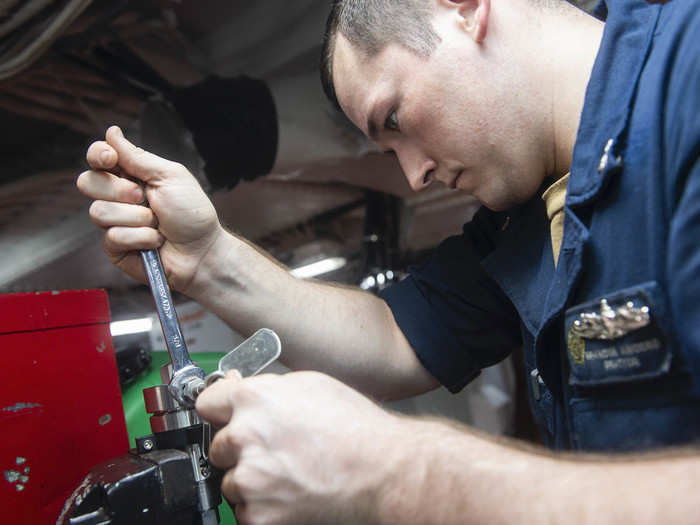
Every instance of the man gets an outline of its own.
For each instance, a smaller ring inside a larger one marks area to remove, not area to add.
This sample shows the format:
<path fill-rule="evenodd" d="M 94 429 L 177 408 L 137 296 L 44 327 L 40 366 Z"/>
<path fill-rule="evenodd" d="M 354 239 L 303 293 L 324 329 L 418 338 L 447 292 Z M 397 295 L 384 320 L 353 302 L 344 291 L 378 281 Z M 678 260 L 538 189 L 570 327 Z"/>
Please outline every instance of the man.
<path fill-rule="evenodd" d="M 329 23 L 324 69 L 327 91 L 358 127 L 397 157 L 416 191 L 436 181 L 475 194 L 484 205 L 462 236 L 444 241 L 433 259 L 386 293 L 385 301 L 352 289 L 296 280 L 286 270 L 222 228 L 210 203 L 184 168 L 133 147 L 115 127 L 87 152 L 92 170 L 80 175 L 77 186 L 95 200 L 90 217 L 106 230 L 104 247 L 116 265 L 143 281 L 140 259 L 131 250 L 159 247 L 172 286 L 202 303 L 244 334 L 264 324 L 279 331 L 289 367 L 319 370 L 241 380 L 234 372 L 202 393 L 196 408 L 218 428 L 209 458 L 226 471 L 221 487 L 241 523 L 689 523 L 700 517 L 700 460 L 695 449 L 626 457 L 555 455 L 492 440 L 446 422 L 411 419 L 388 413 L 326 373 L 379 399 L 420 393 L 442 384 L 455 391 L 518 344 L 524 346 L 533 409 L 550 447 L 588 451 L 637 450 L 691 444 L 700 434 L 700 338 L 698 318 L 700 147 L 697 33 L 700 17 L 689 3 L 676 1 L 661 8 L 639 0 L 610 1 L 607 27 L 563 3 L 528 0 L 429 0 L 412 2 L 337 2 Z M 136 184 L 103 171 L 116 168 L 144 181 L 150 209 L 140 206 L 145 194 Z"/>

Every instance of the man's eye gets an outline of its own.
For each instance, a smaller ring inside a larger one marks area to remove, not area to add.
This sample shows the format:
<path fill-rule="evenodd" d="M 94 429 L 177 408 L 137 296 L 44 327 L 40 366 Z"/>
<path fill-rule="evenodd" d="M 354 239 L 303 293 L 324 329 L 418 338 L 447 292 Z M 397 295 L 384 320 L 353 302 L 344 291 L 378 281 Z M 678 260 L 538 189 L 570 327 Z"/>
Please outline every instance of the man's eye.
<path fill-rule="evenodd" d="M 387 130 L 395 131 L 399 131 L 399 124 L 397 115 L 396 111 L 392 111 L 387 117 L 384 125 Z"/>

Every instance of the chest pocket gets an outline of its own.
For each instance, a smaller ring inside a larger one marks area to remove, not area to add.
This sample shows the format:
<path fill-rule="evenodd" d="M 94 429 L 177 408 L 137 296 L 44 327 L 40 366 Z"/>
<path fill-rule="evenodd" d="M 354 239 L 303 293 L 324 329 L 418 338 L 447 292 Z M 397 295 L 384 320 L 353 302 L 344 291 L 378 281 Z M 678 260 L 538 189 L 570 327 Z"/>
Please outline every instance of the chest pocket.
<path fill-rule="evenodd" d="M 688 394 L 692 382 L 664 329 L 667 317 L 665 296 L 657 282 L 647 282 L 568 309 L 565 316 L 566 349 L 568 360 L 570 431 L 574 448 L 586 450 L 641 450 L 686 443 L 700 438 L 700 403 Z"/>
<path fill-rule="evenodd" d="M 577 306 L 568 310 L 565 317 L 566 346 L 570 372 L 569 383 L 573 385 L 592 386 L 637 381 L 661 376 L 670 370 L 673 356 L 660 322 L 666 315 L 664 299 L 656 282 L 649 282 Z"/>

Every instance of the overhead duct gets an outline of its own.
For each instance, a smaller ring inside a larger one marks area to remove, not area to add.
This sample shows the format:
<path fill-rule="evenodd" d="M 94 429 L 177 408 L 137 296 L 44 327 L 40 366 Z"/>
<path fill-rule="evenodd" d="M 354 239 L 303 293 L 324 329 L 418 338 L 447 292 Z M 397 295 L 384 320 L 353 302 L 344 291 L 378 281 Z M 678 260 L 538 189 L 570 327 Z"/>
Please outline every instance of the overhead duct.
<path fill-rule="evenodd" d="M 240 179 L 251 180 L 269 173 L 274 164 L 278 146 L 278 119 L 273 97 L 267 85 L 262 81 L 243 76 L 228 78 L 210 76 L 201 82 L 186 88 L 176 90 L 171 100 L 192 134 L 197 149 L 205 162 L 205 172 L 213 189 L 232 188 Z"/>
<path fill-rule="evenodd" d="M 131 84 L 149 90 L 158 98 L 172 105 L 190 132 L 199 153 L 205 163 L 204 170 L 212 190 L 230 189 L 241 180 L 251 180 L 269 173 L 274 164 L 278 146 L 278 119 L 274 100 L 271 91 L 264 81 L 244 76 L 229 78 L 212 75 L 190 86 L 184 87 L 173 86 L 148 64 L 124 45 L 114 42 L 107 47 L 96 48 L 94 54 L 100 65 L 114 75 Z M 143 143 L 143 147 L 148 149 L 149 144 Z"/>

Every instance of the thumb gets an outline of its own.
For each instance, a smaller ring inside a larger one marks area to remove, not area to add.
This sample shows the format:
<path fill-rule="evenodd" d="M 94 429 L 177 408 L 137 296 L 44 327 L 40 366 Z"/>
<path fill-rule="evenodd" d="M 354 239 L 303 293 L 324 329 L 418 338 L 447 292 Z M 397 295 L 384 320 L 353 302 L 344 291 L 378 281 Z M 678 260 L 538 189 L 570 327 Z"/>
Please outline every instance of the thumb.
<path fill-rule="evenodd" d="M 198 397 L 195 404 L 196 410 L 200 416 L 218 428 L 225 426 L 231 418 L 233 411 L 232 394 L 242 380 L 241 374 L 236 370 L 231 370 L 226 374 L 225 378 L 215 382 L 204 390 Z"/>
<path fill-rule="evenodd" d="M 124 172 L 129 175 L 137 178 L 147 183 L 153 183 L 166 178 L 175 171 L 175 163 L 146 151 L 141 148 L 136 146 L 126 139 L 118 126 L 111 126 L 106 133 L 106 141 L 116 152 L 118 156 L 118 164 Z"/>

